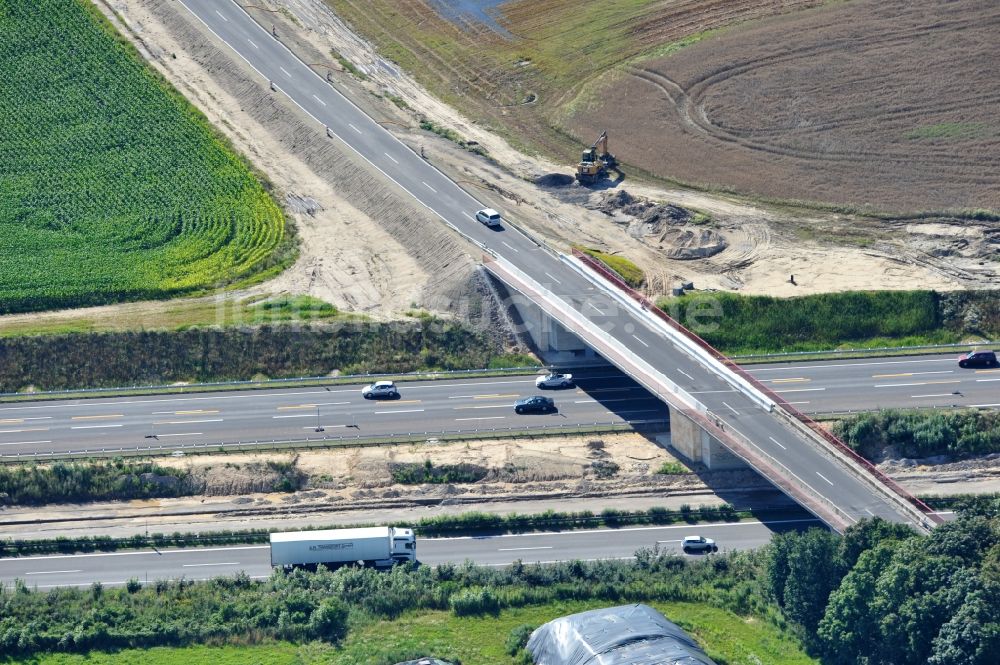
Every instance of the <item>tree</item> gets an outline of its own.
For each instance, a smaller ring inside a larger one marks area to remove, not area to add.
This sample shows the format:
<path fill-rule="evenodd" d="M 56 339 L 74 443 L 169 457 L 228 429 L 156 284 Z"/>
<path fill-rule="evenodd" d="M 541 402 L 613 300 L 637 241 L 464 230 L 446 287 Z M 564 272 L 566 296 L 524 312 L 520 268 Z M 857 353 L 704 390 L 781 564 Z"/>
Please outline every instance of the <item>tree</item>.
<path fill-rule="evenodd" d="M 878 639 L 878 626 L 874 620 L 872 607 L 876 591 L 876 583 L 882 570 L 887 567 L 894 555 L 895 545 L 891 542 L 884 542 L 862 553 L 853 569 L 844 577 L 838 589 L 831 594 L 825 613 L 817 628 L 820 651 L 827 657 L 823 660 L 833 665 L 853 665 L 859 662 L 859 655 L 868 653 Z"/>
<path fill-rule="evenodd" d="M 856 563 L 863 552 L 874 548 L 881 543 L 898 541 L 902 541 L 917 535 L 908 525 L 889 522 L 881 518 L 874 518 L 861 521 L 849 527 L 841 540 L 839 557 L 845 570 L 850 570 Z"/>
<path fill-rule="evenodd" d="M 785 611 L 788 617 L 805 627 L 813 636 L 819 623 L 824 614 L 830 594 L 840 583 L 844 573 L 838 558 L 838 536 L 818 529 L 811 529 L 793 541 L 793 546 L 789 549 L 787 558 L 788 574 L 783 596 Z"/>
<path fill-rule="evenodd" d="M 994 665 L 1000 652 L 1000 599 L 995 586 L 990 590 L 978 589 L 970 593 L 964 598 L 960 608 L 942 628 L 933 641 L 932 654 L 928 661 L 928 665 Z"/>
<path fill-rule="evenodd" d="M 898 546 L 891 562 L 878 578 L 873 604 L 874 618 L 879 625 L 878 656 L 882 663 L 925 665 L 931 651 L 931 642 L 941 628 L 958 608 L 962 599 L 977 583 L 976 573 L 964 568 L 961 560 L 928 554 L 925 550 L 926 539 L 913 539 Z"/>

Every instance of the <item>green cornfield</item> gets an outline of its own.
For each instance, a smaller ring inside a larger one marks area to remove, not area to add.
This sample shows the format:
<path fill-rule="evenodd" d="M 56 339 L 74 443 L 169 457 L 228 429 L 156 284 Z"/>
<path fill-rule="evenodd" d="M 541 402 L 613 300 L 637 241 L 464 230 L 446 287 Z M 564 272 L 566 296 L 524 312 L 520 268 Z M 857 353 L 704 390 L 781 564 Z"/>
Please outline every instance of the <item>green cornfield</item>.
<path fill-rule="evenodd" d="M 141 298 L 162 298 L 233 283 L 277 264 L 276 250 L 286 251 L 289 245 L 282 211 L 240 158 L 219 139 L 203 116 L 148 67 L 87 0 L 0 0 L 0 313 L 89 305 Z"/>

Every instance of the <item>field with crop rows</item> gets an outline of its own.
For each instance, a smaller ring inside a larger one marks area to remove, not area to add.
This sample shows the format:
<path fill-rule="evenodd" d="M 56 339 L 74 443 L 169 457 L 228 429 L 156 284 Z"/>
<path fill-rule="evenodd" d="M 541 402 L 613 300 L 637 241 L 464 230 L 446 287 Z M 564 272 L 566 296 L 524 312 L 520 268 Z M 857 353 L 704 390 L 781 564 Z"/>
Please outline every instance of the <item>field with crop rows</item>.
<path fill-rule="evenodd" d="M 636 56 L 711 29 L 754 18 L 822 4 L 824 0 L 609 0 L 582 2 L 576 0 L 326 0 L 339 14 L 440 98 L 503 132 L 518 147 L 549 152 L 568 162 L 579 160 L 580 142 L 552 127 L 555 113 L 574 104 L 583 84 Z M 588 145 L 598 135 L 589 131 L 583 138 Z"/>
<path fill-rule="evenodd" d="M 565 125 L 574 135 L 591 136 L 607 128 L 620 159 L 651 172 L 679 180 L 767 197 L 813 201 L 886 210 L 1000 209 L 1000 77 L 996 73 L 1000 4 L 981 0 L 858 0 L 741 26 L 659 58 L 631 64 L 622 74 L 590 90 L 591 106 L 579 106 Z"/>
<path fill-rule="evenodd" d="M 156 76 L 85 0 L 0 0 L 0 181 L 0 313 L 104 303 L 128 299 L 164 297 L 234 282 L 282 262 L 275 252 L 290 254 L 282 212 L 242 160 L 215 136 L 204 117 Z"/>

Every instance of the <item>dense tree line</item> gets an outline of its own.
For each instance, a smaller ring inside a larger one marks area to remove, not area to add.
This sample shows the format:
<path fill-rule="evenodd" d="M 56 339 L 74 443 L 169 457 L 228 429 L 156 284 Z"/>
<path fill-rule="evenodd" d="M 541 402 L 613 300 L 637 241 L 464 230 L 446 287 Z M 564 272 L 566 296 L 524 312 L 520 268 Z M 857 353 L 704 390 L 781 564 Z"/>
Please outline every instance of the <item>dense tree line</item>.
<path fill-rule="evenodd" d="M 995 665 L 1000 659 L 1000 500 L 969 501 L 955 521 L 938 527 L 928 536 L 917 535 L 906 527 L 875 520 L 855 525 L 841 538 L 820 530 L 776 536 L 769 553 L 767 584 L 771 597 L 780 604 L 788 618 L 801 626 L 807 642 L 826 665 Z"/>
<path fill-rule="evenodd" d="M 942 454 L 965 456 L 1000 452 L 1000 412 L 974 410 L 940 412 L 885 410 L 860 414 L 835 423 L 834 431 L 850 446 L 869 459 L 878 458 L 890 445 L 903 457 L 924 457 Z"/>
<path fill-rule="evenodd" d="M 486 367 L 503 352 L 500 343 L 491 337 L 456 324 L 429 318 L 394 323 L 350 322 L 312 326 L 271 325 L 252 328 L 197 329 L 160 331 L 90 333 L 0 338 L 0 392 L 14 392 L 32 386 L 40 390 L 58 390 L 71 388 L 163 384 L 183 381 L 200 382 L 325 375 L 329 373 L 402 372 L 424 369 L 462 369 Z"/>
<path fill-rule="evenodd" d="M 389 572 L 352 568 L 336 570 L 277 572 L 261 582 L 242 576 L 197 583 L 187 581 L 142 583 L 134 579 L 122 588 L 67 588 L 38 593 L 19 581 L 13 589 L 0 592 L 0 653 L 20 656 L 47 651 L 82 652 L 89 650 L 162 645 L 178 646 L 197 642 L 254 641 L 270 639 L 337 641 L 354 624 L 377 618 L 392 618 L 412 609 L 448 610 L 461 615 L 492 613 L 505 609 L 562 600 L 602 599 L 612 603 L 664 600 L 709 602 L 743 614 L 782 622 L 763 589 L 765 555 L 751 552 L 691 561 L 655 550 L 642 550 L 636 561 L 570 562 L 548 566 L 515 564 L 504 569 L 465 565 L 399 567 Z"/>

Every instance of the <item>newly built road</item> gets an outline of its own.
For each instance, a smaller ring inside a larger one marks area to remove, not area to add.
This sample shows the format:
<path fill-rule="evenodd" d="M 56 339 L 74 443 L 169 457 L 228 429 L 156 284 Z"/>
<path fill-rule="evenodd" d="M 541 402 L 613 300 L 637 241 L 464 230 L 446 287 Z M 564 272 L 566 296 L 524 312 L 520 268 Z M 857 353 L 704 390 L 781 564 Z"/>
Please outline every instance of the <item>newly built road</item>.
<path fill-rule="evenodd" d="M 776 482 L 780 480 L 787 490 L 841 527 L 873 514 L 896 522 L 921 523 L 924 519 L 868 475 L 836 458 L 816 437 L 789 423 L 760 398 L 745 390 L 732 392 L 732 376 L 691 353 L 678 338 L 668 336 L 658 320 L 617 298 L 569 261 L 537 243 L 509 223 L 491 229 L 475 221 L 476 210 L 485 206 L 357 107 L 233 2 L 216 0 L 180 0 L 205 27 L 207 40 L 223 42 L 251 67 L 250 79 L 287 97 L 320 126 L 339 148 L 354 152 L 366 168 L 380 171 L 388 186 L 395 186 L 472 242 L 503 260 L 492 267 L 505 270 L 510 279 L 529 280 L 543 290 L 544 301 L 585 326 L 586 336 L 600 335 L 619 358 L 629 358 L 628 365 L 655 368 L 644 380 L 660 386 L 673 385 L 698 399 L 694 405 L 674 394 L 660 396 L 695 410 L 747 450 Z M 320 399 L 310 393 L 308 404 Z M 164 422 L 176 420 L 166 413 Z"/>
<path fill-rule="evenodd" d="M 461 563 L 468 560 L 485 565 L 507 565 L 518 559 L 528 563 L 573 560 L 632 558 L 638 549 L 656 547 L 680 553 L 680 541 L 685 535 L 699 534 L 715 539 L 721 551 L 756 548 L 768 543 L 774 532 L 820 524 L 814 519 L 792 519 L 763 523 L 755 521 L 740 523 L 584 530 L 532 534 L 418 539 L 417 556 L 422 564 Z M 271 571 L 268 545 L 244 545 L 231 547 L 152 550 L 0 559 L 0 585 L 11 585 L 16 578 L 40 589 L 62 586 L 80 586 L 98 582 L 107 585 L 121 585 L 132 577 L 144 582 L 160 579 L 204 579 L 243 572 L 254 578 L 267 577 Z"/>
<path fill-rule="evenodd" d="M 366 401 L 360 396 L 363 384 L 100 399 L 72 399 L 0 405 L 0 459 L 71 452 L 79 455 L 124 449 L 173 451 L 198 446 L 311 438 L 379 438 L 411 433 L 434 435 L 459 432 L 555 428 L 616 423 L 661 425 L 667 421 L 666 405 L 612 367 L 576 369 L 577 388 L 547 392 L 557 401 L 558 413 L 547 415 L 516 415 L 512 404 L 520 397 L 536 394 L 534 375 L 400 382 L 401 399 L 390 401 Z M 1000 407 L 1000 370 L 959 369 L 953 355 L 904 357 L 746 366 L 755 376 L 804 411 L 821 413 L 918 406 L 961 406 Z"/>

